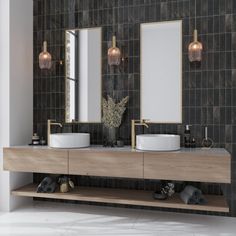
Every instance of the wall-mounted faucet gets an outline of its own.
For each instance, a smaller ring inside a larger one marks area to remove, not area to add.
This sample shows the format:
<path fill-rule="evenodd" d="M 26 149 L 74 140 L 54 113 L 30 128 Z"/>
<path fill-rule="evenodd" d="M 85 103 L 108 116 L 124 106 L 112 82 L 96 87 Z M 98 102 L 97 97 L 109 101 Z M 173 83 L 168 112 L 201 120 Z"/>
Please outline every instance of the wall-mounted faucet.
<path fill-rule="evenodd" d="M 147 128 L 149 127 L 146 122 L 149 120 L 141 119 L 143 120 L 131 120 L 131 145 L 132 149 L 135 149 L 136 145 L 136 140 L 135 127 L 138 126 L 145 126 Z"/>
<path fill-rule="evenodd" d="M 51 120 L 49 119 L 47 123 L 47 132 L 48 130 L 47 135 L 48 146 L 50 146 L 50 140 L 51 128 L 52 124 L 54 126 L 58 126 L 62 128 L 62 124 L 57 122 L 54 121 L 56 120 Z"/>

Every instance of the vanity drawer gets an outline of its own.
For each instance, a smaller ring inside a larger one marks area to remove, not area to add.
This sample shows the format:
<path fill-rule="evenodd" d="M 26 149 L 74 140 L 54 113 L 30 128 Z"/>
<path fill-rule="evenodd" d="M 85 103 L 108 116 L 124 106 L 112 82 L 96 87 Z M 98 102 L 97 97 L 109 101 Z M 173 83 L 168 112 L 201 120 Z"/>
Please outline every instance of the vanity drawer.
<path fill-rule="evenodd" d="M 147 179 L 173 180 L 192 181 L 204 182 L 219 183 L 231 183 L 231 159 L 230 155 L 216 155 L 212 154 L 210 155 L 206 155 L 195 153 L 195 154 L 179 152 L 169 152 L 165 153 L 144 153 L 144 178 Z"/>
<path fill-rule="evenodd" d="M 37 148 L 4 148 L 3 152 L 4 154 L 4 169 L 6 170 L 20 172 L 26 172 L 47 173 L 64 174 L 68 174 L 68 152 L 67 150 L 43 149 Z"/>
<path fill-rule="evenodd" d="M 83 151 L 69 150 L 69 174 L 81 175 L 102 176 L 114 177 L 135 178 L 143 178 L 143 153 L 119 152 L 97 152 Z"/>

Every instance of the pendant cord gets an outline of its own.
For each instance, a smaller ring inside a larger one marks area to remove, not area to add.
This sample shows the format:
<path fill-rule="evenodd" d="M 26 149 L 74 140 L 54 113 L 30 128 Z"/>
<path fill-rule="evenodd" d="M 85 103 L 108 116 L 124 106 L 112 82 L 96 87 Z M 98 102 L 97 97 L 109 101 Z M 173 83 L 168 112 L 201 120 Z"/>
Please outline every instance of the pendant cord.
<path fill-rule="evenodd" d="M 44 0 L 44 39 L 45 41 L 45 37 L 46 33 L 45 34 L 46 28 L 46 0 Z"/>
<path fill-rule="evenodd" d="M 195 1 L 195 30 L 196 28 L 196 0 Z"/>
<path fill-rule="evenodd" d="M 116 35 L 115 28 L 115 10 L 113 5 L 112 12 L 112 32 L 113 30 L 112 34 L 115 35 Z"/>

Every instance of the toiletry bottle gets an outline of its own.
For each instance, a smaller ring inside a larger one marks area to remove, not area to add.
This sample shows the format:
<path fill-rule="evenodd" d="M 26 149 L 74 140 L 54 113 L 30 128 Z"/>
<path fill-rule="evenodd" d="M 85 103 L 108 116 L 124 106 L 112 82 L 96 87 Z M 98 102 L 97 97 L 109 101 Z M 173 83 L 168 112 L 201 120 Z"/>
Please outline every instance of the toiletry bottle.
<path fill-rule="evenodd" d="M 196 148 L 196 141 L 194 137 L 192 138 L 191 139 L 191 145 L 190 143 L 191 148 Z"/>
<path fill-rule="evenodd" d="M 187 149 L 188 148 L 190 147 L 191 140 L 190 125 L 186 125 L 185 127 L 184 136 L 184 145 Z"/>

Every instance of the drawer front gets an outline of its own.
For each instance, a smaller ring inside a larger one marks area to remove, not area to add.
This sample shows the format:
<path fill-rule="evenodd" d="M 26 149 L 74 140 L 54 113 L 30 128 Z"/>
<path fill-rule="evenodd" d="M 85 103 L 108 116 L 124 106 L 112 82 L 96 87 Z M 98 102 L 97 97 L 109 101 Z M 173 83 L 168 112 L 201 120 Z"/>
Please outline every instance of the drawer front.
<path fill-rule="evenodd" d="M 189 154 L 179 153 L 161 153 L 160 155 L 152 153 L 144 153 L 144 178 L 147 179 L 173 180 L 194 181 L 204 182 L 219 183 L 231 183 L 231 160 L 230 156 L 198 156 Z"/>
<path fill-rule="evenodd" d="M 81 151 L 71 150 L 69 153 L 69 174 L 81 175 L 102 176 L 114 177 L 135 178 L 143 178 L 143 153 L 117 152 L 85 152 Z"/>
<path fill-rule="evenodd" d="M 20 172 L 26 172 L 47 173 L 64 174 L 68 174 L 68 151 L 66 150 L 43 149 L 35 148 L 4 148 L 4 169 L 6 170 Z"/>

